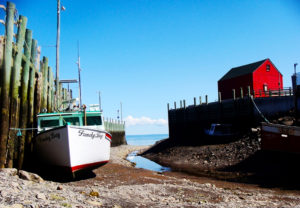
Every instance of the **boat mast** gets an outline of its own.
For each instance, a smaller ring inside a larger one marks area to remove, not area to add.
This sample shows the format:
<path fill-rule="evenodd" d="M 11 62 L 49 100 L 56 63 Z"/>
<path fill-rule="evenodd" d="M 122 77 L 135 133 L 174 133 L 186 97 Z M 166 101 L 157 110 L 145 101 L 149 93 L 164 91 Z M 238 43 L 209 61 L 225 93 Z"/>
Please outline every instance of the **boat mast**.
<path fill-rule="evenodd" d="M 77 61 L 78 69 L 78 77 L 79 81 L 78 79 L 79 83 L 79 107 L 80 109 L 82 104 L 81 91 L 81 83 L 80 72 L 81 70 L 80 65 L 80 61 L 79 46 L 79 40 L 78 43 L 78 63 Z"/>
<path fill-rule="evenodd" d="M 55 93 L 56 99 L 56 107 L 58 110 L 59 106 L 59 101 L 58 103 L 59 95 L 59 54 L 60 38 L 60 0 L 57 0 L 57 30 L 56 47 L 56 95 Z"/>

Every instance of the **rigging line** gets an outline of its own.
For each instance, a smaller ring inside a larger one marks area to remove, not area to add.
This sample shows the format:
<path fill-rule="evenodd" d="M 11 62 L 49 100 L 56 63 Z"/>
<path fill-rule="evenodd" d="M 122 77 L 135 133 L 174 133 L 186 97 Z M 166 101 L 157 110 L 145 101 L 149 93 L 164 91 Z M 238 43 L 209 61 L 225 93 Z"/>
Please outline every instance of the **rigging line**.
<path fill-rule="evenodd" d="M 253 98 L 253 96 L 250 96 L 252 102 L 255 108 L 258 112 L 259 114 L 265 121 L 265 123 L 266 121 L 269 125 L 270 123 L 268 120 L 262 113 L 257 106 Z"/>
<path fill-rule="evenodd" d="M 11 130 L 35 130 L 39 128 L 37 128 L 8 128 Z"/>

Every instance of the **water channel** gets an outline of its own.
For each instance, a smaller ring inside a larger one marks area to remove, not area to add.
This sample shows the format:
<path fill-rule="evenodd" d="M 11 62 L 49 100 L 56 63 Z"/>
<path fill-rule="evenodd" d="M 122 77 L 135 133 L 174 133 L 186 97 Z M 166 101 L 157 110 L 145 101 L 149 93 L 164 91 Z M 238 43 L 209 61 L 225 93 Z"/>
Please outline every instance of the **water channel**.
<path fill-rule="evenodd" d="M 162 172 L 171 171 L 171 168 L 162 166 L 148 159 L 141 156 L 138 156 L 138 151 L 134 151 L 128 155 L 126 159 L 131 162 L 136 164 L 135 167 L 137 168 L 141 168 L 149 170 L 158 172 Z M 157 141 L 167 138 L 169 136 L 166 134 L 156 134 L 152 135 L 134 135 L 126 136 L 127 143 L 130 145 L 152 145 Z"/>

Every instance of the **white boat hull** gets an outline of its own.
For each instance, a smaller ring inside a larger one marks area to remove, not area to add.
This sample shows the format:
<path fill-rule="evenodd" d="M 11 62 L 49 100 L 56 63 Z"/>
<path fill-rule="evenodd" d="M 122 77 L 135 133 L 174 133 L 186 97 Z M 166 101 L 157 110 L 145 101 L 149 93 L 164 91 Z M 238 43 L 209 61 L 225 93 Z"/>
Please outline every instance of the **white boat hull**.
<path fill-rule="evenodd" d="M 36 140 L 36 152 L 39 158 L 38 159 L 51 165 L 58 166 L 69 170 L 72 172 L 88 168 L 94 168 L 109 161 L 110 154 L 110 150 L 111 138 L 110 134 L 104 131 L 88 128 L 77 126 L 66 125 L 64 126 L 45 131 L 37 135 Z"/>

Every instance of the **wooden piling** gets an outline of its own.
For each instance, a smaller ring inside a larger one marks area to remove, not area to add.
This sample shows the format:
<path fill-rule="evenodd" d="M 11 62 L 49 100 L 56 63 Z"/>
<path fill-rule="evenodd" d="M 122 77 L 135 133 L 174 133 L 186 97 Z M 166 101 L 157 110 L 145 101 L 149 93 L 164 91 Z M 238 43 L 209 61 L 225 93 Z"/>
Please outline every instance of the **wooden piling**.
<path fill-rule="evenodd" d="M 52 76 L 52 71 L 51 67 L 48 67 L 48 88 L 47 93 L 48 91 L 47 96 L 47 112 L 52 112 L 52 83 L 53 77 L 52 79 L 53 74 Z"/>
<path fill-rule="evenodd" d="M 5 42 L 4 57 L 2 72 L 1 77 L 2 77 L 1 96 L 1 116 L 0 139 L 0 168 L 5 168 L 6 159 L 7 143 L 9 127 L 9 118 L 10 96 L 10 80 L 11 76 L 12 54 L 13 31 L 14 24 L 14 20 L 15 4 L 11 3 L 12 2 L 7 2 L 6 11 L 6 15 L 5 34 L 6 38 Z"/>
<path fill-rule="evenodd" d="M 36 115 L 40 113 L 41 111 L 41 103 L 42 97 L 43 81 L 42 74 L 41 72 L 37 72 L 36 75 L 35 80 L 36 78 L 35 92 L 34 99 L 35 97 L 34 104 L 34 115 Z M 36 124 L 36 117 L 34 117 L 34 124 Z M 41 63 L 40 66 L 42 65 Z"/>
<path fill-rule="evenodd" d="M 58 97 L 57 95 L 58 99 L 58 105 L 59 103 L 58 109 L 61 109 L 62 105 L 62 83 L 59 83 Z"/>
<path fill-rule="evenodd" d="M 36 68 L 35 70 L 36 63 L 35 65 L 37 53 L 37 41 L 33 39 L 32 38 L 31 57 L 32 67 L 30 67 L 29 77 L 28 98 L 28 117 L 27 115 L 28 121 L 28 127 L 30 128 L 34 128 L 34 116 L 35 118 L 34 111 L 34 98 L 35 78 Z M 31 143 L 33 136 L 33 130 L 29 130 L 31 131 L 27 131 L 27 133 L 26 144 L 30 145 L 30 150 L 32 147 Z"/>
<path fill-rule="evenodd" d="M 176 111 L 176 102 L 174 102 L 174 108 Z"/>
<path fill-rule="evenodd" d="M 24 45 L 26 25 L 27 25 L 27 18 L 20 15 L 18 23 L 19 24 L 17 34 L 16 43 L 16 47 L 14 48 L 14 52 L 10 58 L 14 58 L 12 71 L 11 78 L 11 84 L 10 89 L 11 89 L 10 112 L 10 124 L 9 128 L 19 128 L 19 120 L 20 104 L 19 91 L 21 76 L 21 70 L 22 58 L 23 54 L 22 52 Z M 15 145 L 18 144 L 18 138 L 16 134 L 18 132 L 14 130 L 9 130 L 9 137 L 7 151 L 7 158 L 6 165 L 8 168 L 12 168 L 13 164 Z"/>
<path fill-rule="evenodd" d="M 240 98 L 243 98 L 243 88 L 241 86 L 240 91 Z"/>
<path fill-rule="evenodd" d="M 196 106 L 196 97 L 194 97 L 194 106 Z"/>
<path fill-rule="evenodd" d="M 43 57 L 42 75 L 43 79 L 42 97 L 41 107 L 41 111 L 44 112 L 47 110 L 47 99 L 48 83 L 48 59 L 47 57 Z"/>
<path fill-rule="evenodd" d="M 199 96 L 199 105 L 202 105 L 202 98 L 203 97 Z"/>
<path fill-rule="evenodd" d="M 250 86 L 247 87 L 248 93 L 248 97 L 252 96 L 251 95 L 251 90 Z"/>
<path fill-rule="evenodd" d="M 1 95 L 2 81 L 3 65 L 3 61 L 4 45 L 4 36 L 0 36 L 0 97 L 1 99 Z M 1 100 L 0 102 L 0 107 L 1 105 Z M 1 114 L 0 116 L 0 121 L 1 119 Z"/>
<path fill-rule="evenodd" d="M 51 77 L 50 81 L 51 87 L 51 112 L 53 112 L 55 107 L 55 90 L 54 79 L 54 75 L 53 70 L 51 70 L 51 74 L 50 79 Z"/>
<path fill-rule="evenodd" d="M 236 98 L 236 96 L 235 89 L 232 89 L 232 92 L 233 100 L 237 99 Z"/>
<path fill-rule="evenodd" d="M 207 106 L 208 103 L 208 95 L 205 95 L 205 100 Z"/>
<path fill-rule="evenodd" d="M 21 98 L 20 119 L 20 127 L 23 129 L 27 128 L 27 124 L 28 106 L 28 85 L 29 81 L 30 65 L 31 50 L 32 40 L 32 31 L 28 29 L 27 28 L 26 32 L 24 48 L 25 62 L 23 69 L 22 75 L 21 90 Z M 19 142 L 19 152 L 18 157 L 19 155 L 18 162 L 18 169 L 22 169 L 24 159 L 25 145 L 26 131 L 22 130 L 22 135 Z"/>

